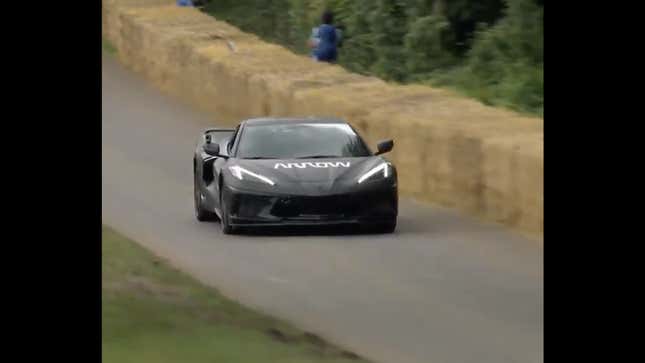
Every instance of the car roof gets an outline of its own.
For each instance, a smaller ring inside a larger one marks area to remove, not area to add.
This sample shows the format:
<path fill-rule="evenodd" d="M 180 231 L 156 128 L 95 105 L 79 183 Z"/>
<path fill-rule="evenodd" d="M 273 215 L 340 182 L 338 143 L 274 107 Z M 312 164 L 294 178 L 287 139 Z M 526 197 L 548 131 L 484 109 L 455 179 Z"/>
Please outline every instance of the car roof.
<path fill-rule="evenodd" d="M 348 123 L 344 120 L 336 118 L 310 117 L 288 118 L 283 118 L 268 117 L 264 118 L 255 118 L 249 119 L 242 121 L 242 125 L 250 126 L 261 125 L 270 125 L 291 124 L 295 123 L 308 124 L 314 123 L 325 124 L 346 124 Z"/>

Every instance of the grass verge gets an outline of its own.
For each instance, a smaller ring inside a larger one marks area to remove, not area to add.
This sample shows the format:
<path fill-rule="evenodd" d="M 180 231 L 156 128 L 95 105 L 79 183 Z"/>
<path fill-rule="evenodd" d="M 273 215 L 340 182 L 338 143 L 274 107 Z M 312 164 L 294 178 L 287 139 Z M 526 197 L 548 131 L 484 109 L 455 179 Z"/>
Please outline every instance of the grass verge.
<path fill-rule="evenodd" d="M 361 363 L 366 361 L 352 353 L 334 347 L 313 334 L 304 332 L 286 323 L 251 310 L 222 296 L 216 291 L 201 284 L 189 276 L 175 269 L 146 250 L 108 227 L 104 226 L 102 246 L 102 352 L 103 362 L 127 363 L 204 362 L 248 363 L 258 362 L 307 363 Z"/>
<path fill-rule="evenodd" d="M 117 54 L 117 50 L 112 43 L 103 36 L 102 39 L 102 50 L 107 53 L 113 55 Z"/>

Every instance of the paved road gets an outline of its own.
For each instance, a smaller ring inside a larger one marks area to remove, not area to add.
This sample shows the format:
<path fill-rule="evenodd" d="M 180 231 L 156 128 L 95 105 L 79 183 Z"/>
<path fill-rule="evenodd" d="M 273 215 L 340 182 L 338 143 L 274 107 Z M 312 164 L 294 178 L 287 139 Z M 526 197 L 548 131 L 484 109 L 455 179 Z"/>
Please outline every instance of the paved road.
<path fill-rule="evenodd" d="M 102 132 L 103 170 L 102 187 L 103 221 L 124 233 L 204 282 L 245 304 L 285 319 L 377 362 L 406 363 L 496 363 L 513 362 L 530 363 L 543 361 L 543 244 L 508 232 L 498 227 L 482 225 L 446 210 L 402 199 L 398 231 L 392 235 L 223 236 L 217 223 L 199 223 L 193 217 L 191 156 L 196 138 L 204 126 L 217 125 L 216 121 L 157 91 L 138 76 L 106 56 L 103 60 Z"/>

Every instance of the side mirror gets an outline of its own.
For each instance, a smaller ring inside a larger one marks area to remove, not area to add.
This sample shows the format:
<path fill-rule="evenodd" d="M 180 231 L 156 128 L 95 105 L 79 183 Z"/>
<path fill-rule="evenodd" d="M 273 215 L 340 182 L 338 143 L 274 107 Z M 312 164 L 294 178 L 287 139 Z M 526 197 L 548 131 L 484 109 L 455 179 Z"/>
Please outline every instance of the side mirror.
<path fill-rule="evenodd" d="M 204 144 L 204 150 L 208 155 L 213 156 L 221 156 L 219 155 L 220 149 L 219 144 L 215 143 L 208 143 Z"/>
<path fill-rule="evenodd" d="M 394 143 L 392 139 L 388 140 L 382 141 L 377 144 L 377 150 L 378 150 L 375 155 L 378 155 L 386 153 L 392 150 L 394 145 Z"/>

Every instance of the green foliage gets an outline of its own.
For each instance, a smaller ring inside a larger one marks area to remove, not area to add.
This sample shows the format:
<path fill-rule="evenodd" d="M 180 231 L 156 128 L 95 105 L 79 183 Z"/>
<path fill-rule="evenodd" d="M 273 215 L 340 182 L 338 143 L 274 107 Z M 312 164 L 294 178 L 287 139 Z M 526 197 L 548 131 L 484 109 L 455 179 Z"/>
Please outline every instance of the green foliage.
<path fill-rule="evenodd" d="M 117 50 L 115 46 L 108 40 L 104 37 L 102 37 L 102 50 L 111 55 L 115 55 L 117 52 Z"/>
<path fill-rule="evenodd" d="M 405 81 L 407 73 L 405 67 L 405 50 L 403 46 L 404 37 L 407 32 L 407 15 L 405 9 L 405 1 L 401 0 L 378 0 L 376 9 L 370 14 L 371 30 L 374 37 L 376 54 L 376 61 L 372 67 L 373 72 L 378 76 L 382 78 L 398 81 Z"/>
<path fill-rule="evenodd" d="M 531 0 L 507 0 L 508 6 L 507 14 L 500 22 L 493 26 L 477 32 L 473 46 L 468 55 L 461 77 L 461 85 L 467 89 L 481 89 L 486 90 L 488 100 L 493 103 L 511 106 L 520 110 L 541 114 L 543 107 L 543 9 Z"/>
<path fill-rule="evenodd" d="M 503 14 L 504 4 L 504 0 L 449 0 L 444 15 L 449 19 L 450 25 L 455 41 L 452 48 L 455 51 L 461 56 L 471 47 L 474 33 L 478 24 L 494 24 Z"/>
<path fill-rule="evenodd" d="M 450 50 L 450 46 L 454 43 L 454 36 L 450 29 L 450 25 L 447 19 L 441 15 L 431 15 L 418 18 L 410 25 L 409 31 L 405 36 L 406 66 L 408 74 L 412 77 L 418 79 L 427 78 L 430 73 L 436 70 L 452 65 L 456 63 L 456 58 Z"/>
<path fill-rule="evenodd" d="M 306 43 L 313 27 L 319 25 L 321 13 L 326 9 L 332 10 L 335 16 L 335 23 L 343 28 L 343 44 L 339 52 L 339 63 L 351 71 L 378 76 L 390 81 L 431 83 L 450 86 L 487 103 L 506 106 L 522 111 L 541 115 L 543 107 L 543 2 L 534 0 L 220 0 L 209 2 L 205 11 L 242 29 L 259 35 L 268 41 L 279 43 L 301 54 L 309 53 Z"/>
<path fill-rule="evenodd" d="M 365 74 L 370 73 L 370 69 L 376 57 L 376 36 L 372 32 L 370 28 L 369 14 L 373 9 L 373 0 L 354 0 L 349 7 L 345 8 L 347 13 L 344 13 L 340 16 L 345 19 L 346 23 L 340 23 L 346 26 L 346 30 L 343 35 L 345 39 L 342 48 L 339 52 L 339 62 L 344 65 L 350 70 Z M 337 10 L 333 7 L 332 10 Z"/>

